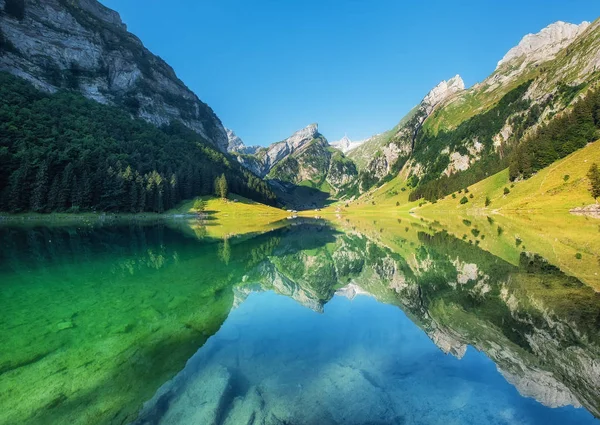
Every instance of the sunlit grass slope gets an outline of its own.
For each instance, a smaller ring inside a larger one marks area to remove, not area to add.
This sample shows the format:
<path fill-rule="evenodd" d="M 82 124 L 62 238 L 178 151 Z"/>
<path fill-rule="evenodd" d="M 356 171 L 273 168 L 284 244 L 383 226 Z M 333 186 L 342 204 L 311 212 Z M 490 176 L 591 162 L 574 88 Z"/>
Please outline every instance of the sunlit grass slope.
<path fill-rule="evenodd" d="M 594 200 L 589 193 L 586 175 L 592 163 L 600 163 L 600 141 L 597 141 L 542 170 L 527 180 L 514 183 L 510 182 L 507 169 L 469 187 L 469 193 L 457 193 L 448 196 L 434 204 L 427 204 L 419 209 L 420 213 L 426 214 L 438 211 L 464 211 L 476 209 L 492 211 L 513 211 L 546 212 L 567 211 L 576 207 L 592 204 Z M 468 202 L 460 204 L 462 197 L 467 197 Z M 486 198 L 489 198 L 489 204 L 486 208 Z"/>

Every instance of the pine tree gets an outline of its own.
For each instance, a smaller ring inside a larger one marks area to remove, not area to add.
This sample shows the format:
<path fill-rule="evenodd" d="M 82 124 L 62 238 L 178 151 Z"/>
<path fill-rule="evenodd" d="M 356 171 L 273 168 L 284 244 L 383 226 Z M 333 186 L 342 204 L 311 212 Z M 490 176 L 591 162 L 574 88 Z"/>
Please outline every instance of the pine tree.
<path fill-rule="evenodd" d="M 223 199 L 226 199 L 228 194 L 228 183 L 225 174 L 220 175 L 222 176 L 216 178 L 214 186 L 215 186 L 215 190 L 216 196 L 217 196 Z"/>
<path fill-rule="evenodd" d="M 45 160 L 40 166 L 37 171 L 34 183 L 34 187 L 31 199 L 31 209 L 36 212 L 40 212 L 44 211 L 47 207 L 46 202 L 46 198 L 48 191 L 48 164 Z"/>
<path fill-rule="evenodd" d="M 597 164 L 593 163 L 590 168 L 588 172 L 587 176 L 590 181 L 590 187 L 589 189 L 592 196 L 595 200 L 597 204 L 600 196 L 600 170 Z"/>

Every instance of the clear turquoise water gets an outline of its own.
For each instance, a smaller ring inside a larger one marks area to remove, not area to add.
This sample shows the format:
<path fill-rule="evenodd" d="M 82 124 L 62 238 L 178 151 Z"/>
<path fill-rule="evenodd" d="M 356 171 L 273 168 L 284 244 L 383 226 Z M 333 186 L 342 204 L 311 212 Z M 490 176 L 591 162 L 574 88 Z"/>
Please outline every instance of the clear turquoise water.
<path fill-rule="evenodd" d="M 599 294 L 533 254 L 523 254 L 519 265 L 513 265 L 464 241 L 416 228 L 402 230 L 406 243 L 395 252 L 376 239 L 330 227 L 324 222 L 308 222 L 259 235 L 223 240 L 198 239 L 164 225 L 98 227 L 0 228 L 0 341 L 0 424 L 456 424 L 597 424 L 600 411 L 600 300 Z"/>

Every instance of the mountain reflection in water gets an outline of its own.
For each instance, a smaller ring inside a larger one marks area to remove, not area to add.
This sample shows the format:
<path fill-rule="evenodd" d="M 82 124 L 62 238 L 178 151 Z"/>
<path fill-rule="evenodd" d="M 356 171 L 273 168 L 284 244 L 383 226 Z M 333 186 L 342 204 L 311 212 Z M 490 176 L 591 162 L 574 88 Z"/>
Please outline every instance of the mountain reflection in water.
<path fill-rule="evenodd" d="M 3 314 L 0 334 L 6 348 L 0 355 L 0 414 L 0 424 L 27 423 L 246 424 L 478 423 L 573 424 L 598 423 L 600 408 L 600 296 L 533 253 L 523 253 L 515 266 L 465 241 L 417 224 L 386 226 L 385 239 L 351 229 L 312 220 L 254 236 L 198 240 L 161 225 L 138 227 L 0 229 L 3 241 L 0 266 Z"/>

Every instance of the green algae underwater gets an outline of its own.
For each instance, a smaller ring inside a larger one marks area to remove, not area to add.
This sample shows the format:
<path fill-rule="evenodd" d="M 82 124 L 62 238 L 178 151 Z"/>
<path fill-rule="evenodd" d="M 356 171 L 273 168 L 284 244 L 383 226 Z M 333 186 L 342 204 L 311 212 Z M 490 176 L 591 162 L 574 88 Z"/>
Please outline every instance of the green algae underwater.
<path fill-rule="evenodd" d="M 449 354 L 460 361 L 466 377 L 474 372 L 466 348 L 473 347 L 492 360 L 485 370 L 509 386 L 518 398 L 538 400 L 532 406 L 506 400 L 507 406 L 518 410 L 527 423 L 543 423 L 555 410 L 562 423 L 596 423 L 600 412 L 600 299 L 597 293 L 572 276 L 567 275 L 534 253 L 523 253 L 517 266 L 447 233 L 407 219 L 403 222 L 379 222 L 372 230 L 317 220 L 296 221 L 264 233 L 216 240 L 161 223 L 80 227 L 0 227 L 0 304 L 3 310 L 0 319 L 0 424 L 126 424 L 193 423 L 184 415 L 174 422 L 172 409 L 187 399 L 170 387 L 193 357 L 204 356 L 219 335 L 254 294 L 274 293 L 287 297 L 301 310 L 327 316 L 327 305 L 335 306 L 340 297 L 367 296 L 375 300 L 365 324 L 383 307 L 396 306 L 390 314 L 406 314 L 412 332 L 427 337 L 423 345 L 435 350 L 440 365 Z M 250 418 L 261 418 L 262 423 L 311 423 L 316 417 L 303 417 L 301 410 L 289 408 L 286 418 L 270 416 L 266 395 L 247 411 L 248 417 L 233 415 L 236 400 L 269 391 L 261 381 L 251 383 L 257 390 L 239 395 L 224 391 L 208 409 L 209 399 L 184 402 L 186 409 L 207 423 L 249 423 Z M 461 423 L 479 419 L 468 407 L 493 415 L 497 412 L 482 401 L 450 413 Z M 284 341 L 286 334 L 320 332 L 301 330 L 310 318 L 296 321 L 277 338 Z M 312 408 L 312 414 L 324 418 L 338 417 L 326 398 L 320 401 L 329 411 Z M 414 423 L 407 413 L 393 417 L 381 416 L 378 423 Z M 257 317 L 286 304 L 277 300 L 252 314 Z M 235 361 L 227 366 L 229 376 L 239 376 L 242 372 Z M 251 359 L 255 368 L 267 356 L 276 356 L 265 347 L 266 353 Z M 312 358 L 311 341 L 305 340 L 305 357 Z M 323 358 L 322 340 L 319 361 L 332 367 L 333 359 Z M 398 395 L 398 390 L 391 382 L 382 390 Z M 227 339 L 228 350 L 237 350 L 236 339 Z M 349 423 L 368 423 L 358 413 Z M 440 410 L 439 420 L 449 420 L 451 414 Z M 272 357 L 271 368 L 277 373 L 277 357 Z M 390 347 L 380 356 L 395 357 Z M 202 377 L 212 389 L 218 382 Z M 492 383 L 499 395 L 509 392 Z M 300 314 L 288 306 L 290 319 Z M 363 389 L 367 395 L 373 393 L 367 381 Z M 423 397 L 427 397 L 427 384 L 422 382 Z M 391 397 L 390 406 L 403 399 Z M 449 392 L 455 383 L 449 378 Z"/>

